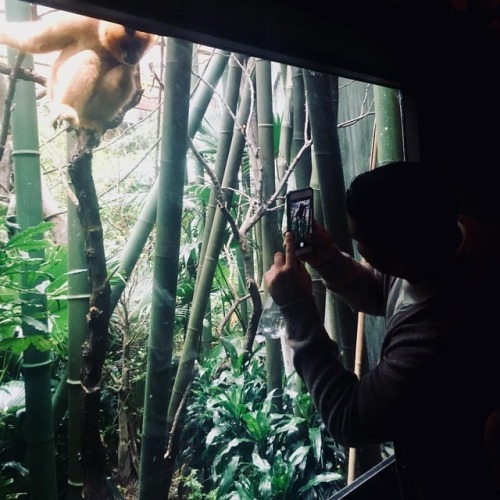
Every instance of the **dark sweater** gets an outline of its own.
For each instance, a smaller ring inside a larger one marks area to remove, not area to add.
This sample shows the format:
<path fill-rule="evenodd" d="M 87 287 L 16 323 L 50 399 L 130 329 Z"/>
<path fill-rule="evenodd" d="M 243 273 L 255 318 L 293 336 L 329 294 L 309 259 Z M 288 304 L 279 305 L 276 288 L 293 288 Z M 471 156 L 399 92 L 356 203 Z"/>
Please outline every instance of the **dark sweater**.
<path fill-rule="evenodd" d="M 380 274 L 367 266 L 362 266 L 344 255 L 319 271 L 326 280 L 327 285 L 355 308 L 373 314 L 386 313 L 386 334 L 377 366 L 359 380 L 354 373 L 345 369 L 340 361 L 338 345 L 330 339 L 323 326 L 312 298 L 281 307 L 287 327 L 288 342 L 293 350 L 296 370 L 303 379 L 325 424 L 334 438 L 344 445 L 354 447 L 372 443 L 393 441 L 403 498 L 444 499 L 458 498 L 485 499 L 500 498 L 500 492 L 496 488 L 483 440 L 484 422 L 491 411 L 500 405 L 499 347 L 500 333 L 494 313 L 499 306 L 498 280 L 500 276 L 495 259 L 485 260 L 474 227 L 467 229 L 467 240 L 454 264 L 433 281 L 439 283 L 425 300 L 412 303 L 394 312 L 403 284 L 402 280 Z M 497 286 L 492 290 L 489 280 Z"/>

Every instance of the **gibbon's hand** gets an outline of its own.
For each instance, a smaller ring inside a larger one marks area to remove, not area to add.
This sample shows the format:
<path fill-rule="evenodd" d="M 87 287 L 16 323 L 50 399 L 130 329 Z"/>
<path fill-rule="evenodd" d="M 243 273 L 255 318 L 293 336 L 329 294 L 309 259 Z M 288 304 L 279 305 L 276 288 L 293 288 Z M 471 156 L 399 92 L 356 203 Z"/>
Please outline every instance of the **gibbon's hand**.
<path fill-rule="evenodd" d="M 312 295 L 312 289 L 311 278 L 304 265 L 297 257 L 295 253 L 293 236 L 288 231 L 285 235 L 285 253 L 277 252 L 274 257 L 274 263 L 271 267 L 265 274 L 265 281 L 270 293 L 277 305 L 281 306 L 289 303 Z"/>
<path fill-rule="evenodd" d="M 321 224 L 314 220 L 313 223 L 313 229 L 311 234 L 307 236 L 307 242 L 311 244 L 313 250 L 309 253 L 301 256 L 301 259 L 308 263 L 312 267 L 316 269 L 320 267 L 335 258 L 340 252 L 340 251 L 334 242 L 331 236 Z"/>

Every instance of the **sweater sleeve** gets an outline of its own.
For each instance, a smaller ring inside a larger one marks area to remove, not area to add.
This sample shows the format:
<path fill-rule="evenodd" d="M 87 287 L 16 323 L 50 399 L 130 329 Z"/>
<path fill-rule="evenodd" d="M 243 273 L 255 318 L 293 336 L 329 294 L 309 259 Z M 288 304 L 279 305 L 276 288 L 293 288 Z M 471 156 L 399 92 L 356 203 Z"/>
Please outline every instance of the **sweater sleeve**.
<path fill-rule="evenodd" d="M 317 269 L 317 270 L 328 289 L 335 293 L 339 298 L 350 306 L 356 312 L 360 311 L 371 315 L 382 316 L 385 314 L 385 303 L 383 289 L 383 275 L 378 271 L 365 263 L 360 263 L 344 252 L 339 252 L 337 256 L 333 259 Z"/>
<path fill-rule="evenodd" d="M 294 365 L 299 376 L 303 379 L 321 417 L 333 437 L 340 443 L 347 446 L 357 446 L 393 440 L 399 425 L 404 419 L 404 413 L 419 404 L 419 396 L 432 389 L 432 373 L 435 369 L 435 349 L 442 339 L 431 332 L 444 330 L 420 323 L 418 328 L 401 326 L 389 348 L 384 353 L 378 365 L 360 379 L 351 371 L 343 367 L 337 343 L 330 339 L 322 323 L 312 297 L 282 307 L 287 333 L 287 341 L 294 352 Z"/>
<path fill-rule="evenodd" d="M 321 322 L 319 314 L 312 298 L 281 307 L 285 322 L 287 334 L 287 341 L 294 353 L 293 360 L 296 371 L 303 380 L 318 412 L 332 436 L 342 444 L 349 445 L 351 431 L 346 432 L 345 427 L 352 427 L 349 419 L 344 417 L 350 405 L 351 394 L 358 381 L 357 376 L 343 367 L 340 357 L 338 344 L 329 337 Z"/>

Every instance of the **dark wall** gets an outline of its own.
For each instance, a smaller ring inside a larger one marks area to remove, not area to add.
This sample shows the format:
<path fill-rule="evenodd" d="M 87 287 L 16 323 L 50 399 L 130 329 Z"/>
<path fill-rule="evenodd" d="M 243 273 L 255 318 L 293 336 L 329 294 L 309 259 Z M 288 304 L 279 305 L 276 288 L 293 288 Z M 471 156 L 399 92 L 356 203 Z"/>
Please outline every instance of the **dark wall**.
<path fill-rule="evenodd" d="M 500 212 L 500 202 L 496 193 L 497 147 L 500 136 L 500 102 L 498 91 L 499 34 L 486 31 L 487 20 L 477 8 L 464 12 L 449 7 L 450 0 L 350 0 L 330 2 L 318 0 L 190 0 L 160 2 L 156 0 L 133 2 L 127 0 L 41 0 L 42 4 L 125 23 L 146 31 L 188 39 L 193 41 L 339 75 L 402 88 L 414 103 L 418 122 L 418 148 L 423 158 L 437 162 L 452 176 L 459 189 L 465 210 L 490 217 L 497 217 Z M 471 7 L 480 3 L 469 0 Z"/>
<path fill-rule="evenodd" d="M 359 78 L 381 79 L 396 86 L 400 79 L 401 62 L 404 57 L 404 43 L 410 31 L 416 29 L 414 21 L 420 9 L 385 0 L 354 0 L 327 2 L 323 0 L 289 1 L 279 0 L 191 0 L 159 2 L 155 0 L 143 0 L 139 2 L 112 0 L 41 0 L 42 4 L 121 22 L 164 35 L 186 38 L 193 41 L 320 70 L 340 72 L 343 76 L 355 76 Z"/>
<path fill-rule="evenodd" d="M 405 69 L 405 86 L 414 90 L 417 98 L 422 154 L 444 168 L 453 178 L 460 192 L 464 211 L 488 218 L 500 219 L 500 200 L 497 181 L 499 165 L 500 125 L 499 73 L 500 47 L 498 34 L 486 31 L 483 24 L 465 17 L 456 16 L 455 23 L 436 33 L 436 43 L 430 47 L 423 34 L 407 53 L 416 61 L 415 65 L 408 64 Z"/>

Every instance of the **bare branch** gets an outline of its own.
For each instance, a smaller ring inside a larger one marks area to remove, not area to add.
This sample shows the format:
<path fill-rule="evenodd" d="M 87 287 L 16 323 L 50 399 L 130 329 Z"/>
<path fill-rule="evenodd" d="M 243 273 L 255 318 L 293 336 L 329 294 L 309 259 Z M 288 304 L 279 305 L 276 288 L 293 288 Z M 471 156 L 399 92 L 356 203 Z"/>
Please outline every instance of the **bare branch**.
<path fill-rule="evenodd" d="M 165 459 L 172 459 L 174 455 L 172 454 L 172 450 L 175 442 L 175 438 L 178 432 L 178 427 L 182 413 L 185 407 L 188 398 L 190 394 L 193 378 L 192 378 L 187 387 L 183 395 L 180 403 L 175 414 L 173 423 L 169 435 L 168 444 L 164 456 Z"/>
<path fill-rule="evenodd" d="M 40 75 L 29 69 L 21 68 L 19 66 L 16 78 L 27 81 L 31 81 L 36 83 L 45 87 L 46 85 L 47 79 L 41 75 Z M 12 68 L 4 63 L 0 63 L 0 73 L 10 76 L 12 73 Z"/>
<path fill-rule="evenodd" d="M 205 161 L 203 157 L 197 150 L 191 138 L 188 136 L 188 141 L 190 148 L 196 157 L 200 162 L 203 166 L 210 178 L 212 182 L 213 186 L 215 190 L 215 196 L 218 206 L 227 220 L 229 224 L 233 234 L 235 238 L 239 239 L 239 233 L 237 225 L 235 220 L 227 209 L 227 208 L 224 202 L 224 196 L 223 189 L 220 184 L 215 174 L 208 164 Z"/>
<path fill-rule="evenodd" d="M 248 294 L 242 297 L 236 297 L 231 305 L 230 309 L 228 311 L 221 322 L 221 324 L 216 328 L 216 332 L 219 336 L 221 334 L 225 326 L 239 305 L 246 300 L 247 300 L 252 297 L 250 296 L 252 295 Z"/>
<path fill-rule="evenodd" d="M 248 232 L 258 221 L 265 213 L 276 201 L 291 174 L 294 170 L 298 162 L 306 151 L 312 146 L 312 140 L 306 139 L 303 145 L 290 165 L 285 172 L 285 173 L 274 193 L 267 201 L 263 201 L 258 205 L 256 201 L 250 206 L 245 220 L 240 227 L 240 237 Z"/>
<path fill-rule="evenodd" d="M 365 88 L 365 93 L 363 101 L 361 105 L 361 109 L 358 117 L 347 120 L 337 125 L 337 128 L 342 128 L 350 126 L 354 124 L 368 116 L 376 114 L 372 110 L 374 105 L 374 101 L 372 100 L 369 106 L 367 111 L 365 111 L 365 107 L 367 103 L 368 99 L 368 93 L 370 88 L 370 84 L 367 84 Z"/>
<path fill-rule="evenodd" d="M 19 53 L 13 67 L 9 69 L 9 82 L 4 105 L 4 112 L 2 120 L 2 126 L 0 136 L 0 160 L 2 159 L 5 149 L 9 133 L 10 121 L 12 109 L 12 104 L 14 97 L 17 80 L 22 64 L 26 56 L 24 53 Z"/>

